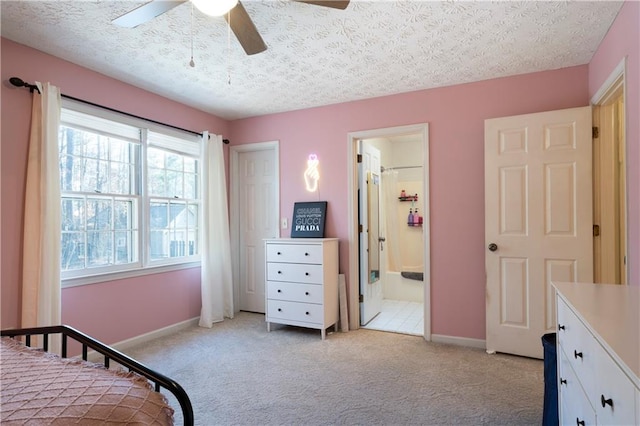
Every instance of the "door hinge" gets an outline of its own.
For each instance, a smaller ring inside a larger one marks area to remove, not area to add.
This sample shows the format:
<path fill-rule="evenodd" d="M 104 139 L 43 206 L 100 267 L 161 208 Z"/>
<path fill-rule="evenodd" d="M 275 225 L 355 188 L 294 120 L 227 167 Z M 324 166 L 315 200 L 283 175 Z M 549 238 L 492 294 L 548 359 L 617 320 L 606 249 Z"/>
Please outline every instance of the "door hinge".
<path fill-rule="evenodd" d="M 362 156 L 361 154 L 357 154 L 357 163 L 362 163 Z"/>
<path fill-rule="evenodd" d="M 362 294 L 360 294 L 359 297 L 359 303 L 363 303 L 364 299 Z"/>
<path fill-rule="evenodd" d="M 363 232 L 363 227 L 360 223 L 358 226 L 358 232 L 361 233 Z"/>
<path fill-rule="evenodd" d="M 600 236 L 600 229 L 599 225 L 595 224 L 593 226 L 593 236 L 595 237 Z"/>
<path fill-rule="evenodd" d="M 599 128 L 594 126 L 593 128 L 592 126 L 592 138 L 594 138 L 594 139 L 599 137 Z"/>

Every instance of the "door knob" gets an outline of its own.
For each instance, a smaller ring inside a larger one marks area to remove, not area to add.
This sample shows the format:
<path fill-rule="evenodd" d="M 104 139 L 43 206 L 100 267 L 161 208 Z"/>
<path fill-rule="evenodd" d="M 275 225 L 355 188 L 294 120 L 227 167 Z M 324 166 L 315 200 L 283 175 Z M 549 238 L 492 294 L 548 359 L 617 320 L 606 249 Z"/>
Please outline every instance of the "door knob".
<path fill-rule="evenodd" d="M 493 252 L 495 252 L 498 248 L 498 247 L 495 243 L 491 243 L 488 245 L 488 249 Z"/>

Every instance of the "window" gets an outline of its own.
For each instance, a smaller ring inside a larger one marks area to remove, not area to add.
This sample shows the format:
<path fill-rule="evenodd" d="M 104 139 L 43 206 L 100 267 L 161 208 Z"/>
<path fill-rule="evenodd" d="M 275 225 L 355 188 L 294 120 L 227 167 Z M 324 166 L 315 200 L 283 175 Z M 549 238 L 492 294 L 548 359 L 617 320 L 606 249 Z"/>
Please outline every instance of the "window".
<path fill-rule="evenodd" d="M 200 190 L 200 137 L 157 126 L 152 128 L 144 121 L 73 103 L 63 105 L 59 134 L 59 157 L 61 197 L 61 271 L 63 280 L 134 271 L 143 273 L 150 268 L 183 266 L 199 261 L 200 246 L 199 223 L 201 209 Z"/>

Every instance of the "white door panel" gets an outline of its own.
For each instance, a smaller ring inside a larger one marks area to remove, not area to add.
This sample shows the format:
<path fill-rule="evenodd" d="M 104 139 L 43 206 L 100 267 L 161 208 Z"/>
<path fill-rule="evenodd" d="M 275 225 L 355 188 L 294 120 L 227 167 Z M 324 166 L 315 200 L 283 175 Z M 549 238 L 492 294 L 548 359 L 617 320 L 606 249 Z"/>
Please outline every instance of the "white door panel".
<path fill-rule="evenodd" d="M 238 153 L 238 178 L 239 250 L 239 300 L 240 310 L 265 313 L 265 305 L 264 238 L 272 238 L 277 235 L 277 208 L 275 204 L 275 191 L 277 191 L 277 174 L 274 150 L 257 150 Z"/>
<path fill-rule="evenodd" d="M 486 344 L 488 352 L 500 352 L 542 358 L 541 335 L 555 330 L 555 316 L 551 281 L 592 281 L 592 245 L 591 116 L 590 107 L 563 110 L 485 120 L 485 221 L 487 286 L 486 291 Z"/>

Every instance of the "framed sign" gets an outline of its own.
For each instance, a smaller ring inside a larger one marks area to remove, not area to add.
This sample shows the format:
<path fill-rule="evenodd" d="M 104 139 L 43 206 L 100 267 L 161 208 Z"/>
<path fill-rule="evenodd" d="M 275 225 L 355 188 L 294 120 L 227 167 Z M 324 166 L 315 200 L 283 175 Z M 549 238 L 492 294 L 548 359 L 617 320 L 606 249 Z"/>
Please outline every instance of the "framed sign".
<path fill-rule="evenodd" d="M 326 216 L 327 201 L 321 202 L 298 202 L 294 203 L 293 218 L 292 222 L 291 235 L 292 238 L 324 238 L 324 231 Z"/>

